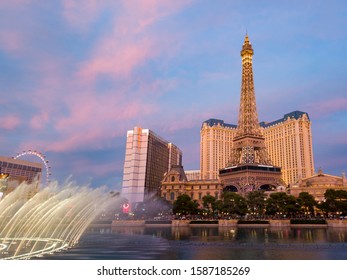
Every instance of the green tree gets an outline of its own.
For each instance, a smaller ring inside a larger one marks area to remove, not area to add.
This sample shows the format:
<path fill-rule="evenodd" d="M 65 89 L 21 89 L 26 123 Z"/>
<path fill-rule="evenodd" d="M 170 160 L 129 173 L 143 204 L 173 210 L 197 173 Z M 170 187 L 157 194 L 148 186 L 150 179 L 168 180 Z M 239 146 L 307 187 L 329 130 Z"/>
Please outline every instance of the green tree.
<path fill-rule="evenodd" d="M 216 204 L 215 206 L 216 200 L 216 198 L 215 197 L 208 194 L 203 197 L 202 196 L 203 203 L 203 207 L 209 212 L 214 212 L 216 209 Z"/>
<path fill-rule="evenodd" d="M 223 200 L 216 200 L 215 205 L 214 203 L 215 207 L 215 212 L 219 213 L 218 214 L 222 211 L 223 207 Z"/>
<path fill-rule="evenodd" d="M 329 189 L 324 193 L 325 201 L 318 205 L 318 208 L 322 210 L 323 212 L 328 213 L 335 213 L 340 212 L 347 213 L 347 191 L 343 190 L 337 190 Z"/>
<path fill-rule="evenodd" d="M 266 202 L 266 214 L 272 215 L 277 214 L 283 214 L 287 215 L 288 214 L 292 215 L 297 213 L 300 211 L 300 207 L 295 197 L 291 195 L 289 195 L 283 192 L 279 192 L 277 193 L 272 193 Z"/>
<path fill-rule="evenodd" d="M 317 207 L 317 203 L 313 196 L 307 192 L 301 192 L 298 197 L 297 200 L 300 206 L 302 211 L 306 213 L 314 214 L 314 209 L 316 205 Z"/>
<path fill-rule="evenodd" d="M 176 214 L 188 215 L 193 214 L 197 214 L 198 212 L 198 205 L 197 201 L 193 201 L 190 196 L 186 194 L 181 194 L 183 195 L 179 195 L 173 204 L 173 213 Z"/>
<path fill-rule="evenodd" d="M 223 212 L 231 214 L 244 215 L 247 213 L 247 206 L 246 199 L 240 195 L 236 193 L 232 192 L 225 192 L 223 195 L 223 199 L 222 210 Z"/>
<path fill-rule="evenodd" d="M 247 201 L 248 208 L 250 213 L 254 213 L 257 215 L 263 215 L 265 211 L 266 205 L 266 196 L 264 192 L 265 191 L 252 191 L 254 192 L 249 192 L 246 199 Z"/>

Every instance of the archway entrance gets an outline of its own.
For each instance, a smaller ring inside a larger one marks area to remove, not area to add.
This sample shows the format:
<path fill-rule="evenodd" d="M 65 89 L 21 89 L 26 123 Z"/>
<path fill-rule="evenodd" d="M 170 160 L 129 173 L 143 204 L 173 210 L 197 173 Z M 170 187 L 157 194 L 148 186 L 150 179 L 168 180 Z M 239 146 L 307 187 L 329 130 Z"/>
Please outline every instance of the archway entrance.
<path fill-rule="evenodd" d="M 276 187 L 270 184 L 267 184 L 260 186 L 259 190 L 266 191 L 275 191 L 276 189 Z"/>
<path fill-rule="evenodd" d="M 232 185 L 228 185 L 230 186 L 226 186 L 223 190 L 223 192 L 238 192 L 238 191 L 237 187 L 236 187 Z"/>

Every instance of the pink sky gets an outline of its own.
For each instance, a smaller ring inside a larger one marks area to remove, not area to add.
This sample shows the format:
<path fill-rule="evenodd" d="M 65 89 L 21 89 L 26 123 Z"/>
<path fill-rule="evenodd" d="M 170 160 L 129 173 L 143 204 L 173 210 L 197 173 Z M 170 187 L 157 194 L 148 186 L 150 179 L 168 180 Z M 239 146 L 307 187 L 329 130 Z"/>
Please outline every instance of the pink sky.
<path fill-rule="evenodd" d="M 12 156 L 25 149 L 39 150 L 50 159 L 53 177 L 61 181 L 71 174 L 83 184 L 87 173 L 93 184 L 106 184 L 116 187 L 121 185 L 126 132 L 136 126 L 148 128 L 180 147 L 183 152 L 183 162 L 186 169 L 199 169 L 199 131 L 202 122 L 210 118 L 218 118 L 230 123 L 237 123 L 241 74 L 240 49 L 247 29 L 255 51 L 254 62 L 255 84 L 259 117 L 261 121 L 273 121 L 294 110 L 307 111 L 311 118 L 316 166 L 337 175 L 346 170 L 347 154 L 347 143 L 341 139 L 347 138 L 346 59 L 343 54 L 347 43 L 346 20 L 347 4 L 332 0 L 327 10 L 324 1 L 310 8 L 307 1 L 247 5 L 244 1 L 167 1 L 151 0 L 103 1 L 91 0 L 85 1 L 69 0 L 57 1 L 18 1 L 1 1 L 2 14 L 0 21 L 0 93 L 2 140 L 1 155 Z M 330 144 L 325 134 L 329 128 Z M 326 160 L 327 155 L 334 159 Z"/>

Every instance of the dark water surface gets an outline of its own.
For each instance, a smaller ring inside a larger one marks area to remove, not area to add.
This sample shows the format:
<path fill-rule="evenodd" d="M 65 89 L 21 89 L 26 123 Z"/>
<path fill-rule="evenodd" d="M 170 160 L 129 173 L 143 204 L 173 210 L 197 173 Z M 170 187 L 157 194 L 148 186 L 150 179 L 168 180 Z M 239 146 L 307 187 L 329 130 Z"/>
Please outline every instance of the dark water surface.
<path fill-rule="evenodd" d="M 347 260 L 347 229 L 342 228 L 233 228 L 205 227 L 182 227 L 178 228 L 164 227 L 97 227 L 88 229 L 81 238 L 77 246 L 68 250 L 44 257 L 44 259 L 67 259 L 132 260 L 150 259 L 157 260 L 169 260 L 173 259 L 182 260 L 303 260 L 311 259 L 316 260 Z"/>

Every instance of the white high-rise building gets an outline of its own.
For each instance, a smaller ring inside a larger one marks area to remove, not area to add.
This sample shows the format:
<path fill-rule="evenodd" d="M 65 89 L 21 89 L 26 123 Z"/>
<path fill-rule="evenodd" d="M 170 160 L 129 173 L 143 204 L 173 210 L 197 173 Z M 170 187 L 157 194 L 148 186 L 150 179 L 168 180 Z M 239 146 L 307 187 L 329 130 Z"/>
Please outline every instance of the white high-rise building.
<path fill-rule="evenodd" d="M 148 129 L 143 129 L 139 127 L 136 127 L 132 130 L 127 131 L 127 136 L 123 178 L 122 192 L 122 196 L 128 199 L 131 204 L 140 202 L 144 202 L 147 198 L 158 194 L 164 174 L 170 170 L 173 165 L 182 165 L 182 153 L 180 149 L 173 144 L 161 138 L 152 131 Z"/>

